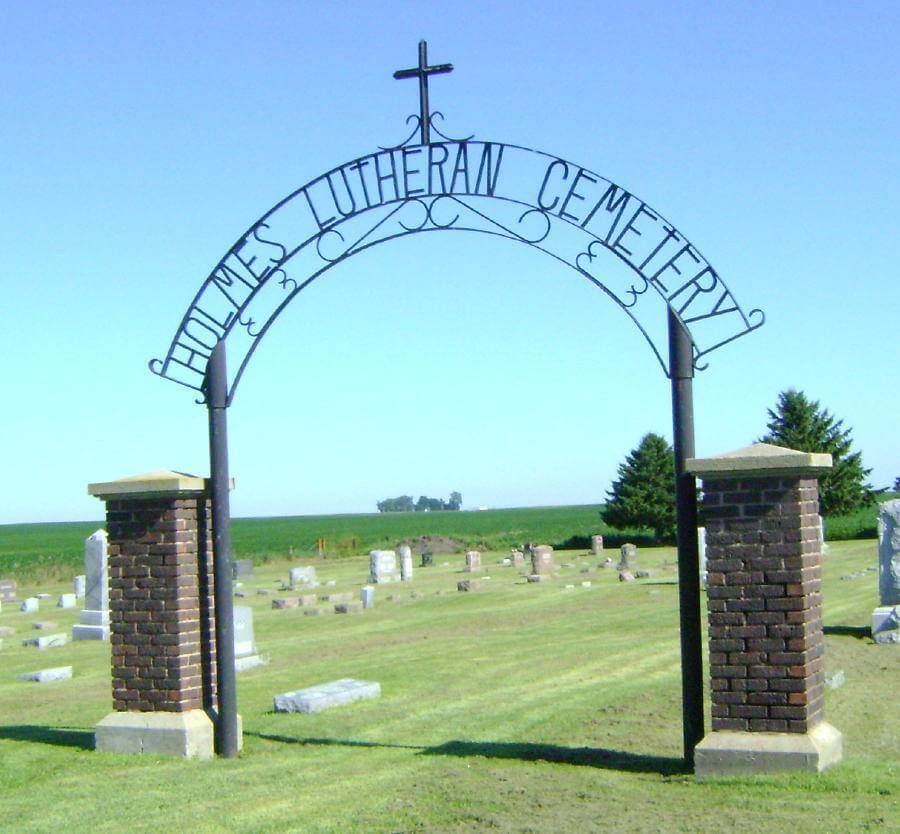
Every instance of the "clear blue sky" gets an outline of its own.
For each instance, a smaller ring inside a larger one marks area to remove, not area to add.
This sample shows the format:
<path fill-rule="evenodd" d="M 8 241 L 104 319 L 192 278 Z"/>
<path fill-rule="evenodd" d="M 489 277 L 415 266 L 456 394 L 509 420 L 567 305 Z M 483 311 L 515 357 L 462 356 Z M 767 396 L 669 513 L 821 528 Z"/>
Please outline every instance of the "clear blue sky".
<path fill-rule="evenodd" d="M 637 193 L 679 227 L 713 264 L 743 305 L 766 310 L 766 326 L 713 354 L 695 383 L 697 452 L 712 455 L 756 440 L 781 389 L 798 386 L 846 421 L 878 487 L 900 475 L 897 229 L 900 174 L 900 6 L 894 3 L 263 3 L 11 3 L 0 32 L 0 115 L 3 404 L 0 410 L 0 523 L 100 518 L 103 506 L 84 492 L 87 484 L 160 468 L 207 473 L 206 410 L 188 392 L 149 373 L 146 362 L 164 353 L 183 312 L 210 269 L 251 222 L 289 192 L 337 164 L 401 141 L 417 104 L 415 82 L 392 80 L 392 71 L 415 64 L 417 40 L 425 37 L 432 62 L 454 62 L 455 72 L 432 80 L 432 103 L 451 134 L 518 143 L 573 160 Z M 230 412 L 234 515 L 372 511 L 382 496 L 463 493 L 465 507 L 600 502 L 622 458 L 650 429 L 671 437 L 669 386 L 644 341 L 621 311 L 577 274 L 520 246 L 475 235 L 444 234 L 387 243 L 334 269 L 292 303 L 257 351 Z"/>

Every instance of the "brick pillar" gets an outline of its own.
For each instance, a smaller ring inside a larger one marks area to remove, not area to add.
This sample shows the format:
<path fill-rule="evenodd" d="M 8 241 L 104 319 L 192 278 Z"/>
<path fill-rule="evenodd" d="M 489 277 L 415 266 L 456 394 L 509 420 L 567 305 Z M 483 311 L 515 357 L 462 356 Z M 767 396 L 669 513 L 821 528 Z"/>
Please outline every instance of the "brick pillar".
<path fill-rule="evenodd" d="M 213 756 L 213 726 L 207 711 L 215 708 L 215 649 L 212 550 L 208 488 L 205 479 L 166 471 L 89 486 L 89 493 L 106 501 L 109 563 L 113 712 L 96 726 L 97 751 L 168 753 L 205 758 Z"/>
<path fill-rule="evenodd" d="M 695 766 L 698 777 L 799 769 L 820 771 L 841 758 L 841 734 L 823 720 L 824 686 L 821 581 L 821 544 L 818 519 L 818 474 L 831 467 L 831 455 L 805 453 L 758 443 L 746 449 L 713 458 L 688 460 L 687 470 L 703 479 L 702 515 L 706 528 L 712 730 L 696 749 Z"/>

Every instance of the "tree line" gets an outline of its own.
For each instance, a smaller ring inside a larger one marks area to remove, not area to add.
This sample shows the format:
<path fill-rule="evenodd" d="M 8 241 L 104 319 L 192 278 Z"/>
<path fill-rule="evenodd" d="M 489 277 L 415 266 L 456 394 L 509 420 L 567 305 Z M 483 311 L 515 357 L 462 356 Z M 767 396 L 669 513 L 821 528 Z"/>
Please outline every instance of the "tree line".
<path fill-rule="evenodd" d="M 774 408 L 768 410 L 769 419 L 766 432 L 758 441 L 806 452 L 824 452 L 832 454 L 833 468 L 819 478 L 819 494 L 820 512 L 825 516 L 846 514 L 871 503 L 878 491 L 865 481 L 871 470 L 863 467 L 861 453 L 852 449 L 851 429 L 800 391 L 790 389 L 781 393 Z M 668 442 L 658 434 L 648 433 L 619 466 L 616 479 L 607 494 L 608 501 L 601 513 L 604 522 L 615 528 L 639 527 L 652 529 L 659 540 L 674 541 L 676 528 L 674 452 Z M 893 488 L 900 489 L 900 477 Z"/>
<path fill-rule="evenodd" d="M 404 495 L 393 498 L 387 498 L 377 502 L 377 508 L 380 513 L 393 512 L 456 511 L 460 510 L 462 499 L 461 492 L 453 491 L 447 501 L 437 498 L 433 498 L 422 495 L 414 502 L 412 496 Z"/>

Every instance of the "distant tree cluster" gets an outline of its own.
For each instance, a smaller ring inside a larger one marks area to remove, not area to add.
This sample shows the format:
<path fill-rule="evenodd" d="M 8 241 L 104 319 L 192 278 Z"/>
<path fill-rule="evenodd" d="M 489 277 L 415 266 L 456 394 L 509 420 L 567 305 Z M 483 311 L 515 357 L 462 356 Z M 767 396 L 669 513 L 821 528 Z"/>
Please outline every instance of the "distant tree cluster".
<path fill-rule="evenodd" d="M 446 501 L 421 495 L 415 503 L 411 495 L 404 495 L 394 498 L 388 498 L 377 502 L 377 510 L 382 513 L 393 512 L 456 511 L 460 510 L 462 499 L 461 492 L 455 491 L 450 493 L 450 498 Z"/>

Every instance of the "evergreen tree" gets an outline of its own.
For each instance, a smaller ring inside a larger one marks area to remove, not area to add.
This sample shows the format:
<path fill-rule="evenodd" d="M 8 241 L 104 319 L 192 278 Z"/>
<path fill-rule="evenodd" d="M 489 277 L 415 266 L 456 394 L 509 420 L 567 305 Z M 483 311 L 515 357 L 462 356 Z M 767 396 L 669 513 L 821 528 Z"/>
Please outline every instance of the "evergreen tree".
<path fill-rule="evenodd" d="M 871 470 L 863 468 L 860 452 L 852 452 L 851 428 L 843 429 L 843 420 L 837 420 L 816 401 L 809 401 L 802 391 L 790 389 L 780 393 L 775 409 L 769 409 L 768 433 L 761 441 L 802 451 L 831 453 L 834 467 L 819 478 L 820 512 L 824 515 L 838 515 L 851 512 L 870 503 L 874 495 L 872 486 L 864 481 Z"/>
<path fill-rule="evenodd" d="M 604 521 L 614 528 L 643 527 L 652 529 L 659 540 L 674 540 L 676 523 L 675 480 L 674 452 L 664 437 L 649 432 L 641 441 L 638 447 L 630 452 L 618 469 L 618 479 L 614 481 L 608 493 L 608 501 L 601 514 Z"/>

